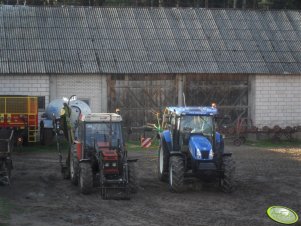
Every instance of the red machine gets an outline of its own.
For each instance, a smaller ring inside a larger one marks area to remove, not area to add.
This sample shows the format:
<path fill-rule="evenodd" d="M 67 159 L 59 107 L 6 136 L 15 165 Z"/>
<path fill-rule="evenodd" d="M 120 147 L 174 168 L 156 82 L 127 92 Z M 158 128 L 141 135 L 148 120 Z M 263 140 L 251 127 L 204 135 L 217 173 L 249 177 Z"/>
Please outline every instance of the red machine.
<path fill-rule="evenodd" d="M 68 133 L 74 133 L 75 139 L 71 142 L 66 161 L 66 165 L 62 164 L 62 171 L 65 178 L 70 178 L 72 183 L 79 186 L 82 193 L 87 194 L 92 192 L 94 187 L 100 188 L 103 199 L 130 199 L 130 193 L 137 193 L 138 187 L 136 177 L 136 159 L 128 159 L 127 152 L 123 139 L 122 120 L 120 115 L 113 113 L 91 113 L 79 118 L 74 131 L 71 125 L 68 129 Z M 68 114 L 64 114 L 60 125 L 63 129 L 69 119 Z M 59 154 L 61 157 L 60 143 L 57 144 Z"/>
<path fill-rule="evenodd" d="M 37 142 L 38 122 L 38 98 L 30 96 L 0 96 L 0 128 L 3 129 L 3 128 L 10 129 L 15 131 L 14 135 L 16 140 L 15 140 L 18 144 L 22 144 L 24 142 Z"/>

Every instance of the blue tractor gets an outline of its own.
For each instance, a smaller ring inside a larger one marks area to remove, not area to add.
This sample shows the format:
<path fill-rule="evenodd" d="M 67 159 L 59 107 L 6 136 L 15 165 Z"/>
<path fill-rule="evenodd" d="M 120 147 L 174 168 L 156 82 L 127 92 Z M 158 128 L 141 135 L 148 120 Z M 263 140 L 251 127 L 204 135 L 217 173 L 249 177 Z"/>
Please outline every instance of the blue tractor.
<path fill-rule="evenodd" d="M 158 174 L 160 181 L 169 181 L 169 187 L 172 192 L 179 192 L 183 191 L 184 185 L 184 178 L 188 175 L 202 179 L 218 179 L 220 186 L 224 192 L 232 192 L 234 189 L 234 184 L 235 163 L 232 157 L 232 153 L 224 153 L 224 143 L 222 135 L 216 132 L 216 128 L 217 109 L 214 107 L 167 107 L 163 116 L 163 131 L 160 135 L 160 147 L 158 153 Z"/>

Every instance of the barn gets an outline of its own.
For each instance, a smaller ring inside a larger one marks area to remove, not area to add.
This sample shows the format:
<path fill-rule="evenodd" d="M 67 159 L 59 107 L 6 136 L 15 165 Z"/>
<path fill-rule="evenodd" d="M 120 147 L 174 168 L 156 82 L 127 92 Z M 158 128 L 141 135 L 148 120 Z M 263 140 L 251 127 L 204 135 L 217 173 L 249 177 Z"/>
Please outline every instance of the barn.
<path fill-rule="evenodd" d="M 162 110 L 166 105 L 184 105 L 184 99 L 187 105 L 209 105 L 214 101 L 223 113 L 230 115 L 233 120 L 240 116 L 249 117 L 255 126 L 261 128 L 265 126 L 299 126 L 301 121 L 301 12 L 288 10 L 266 11 L 228 9 L 178 8 L 110 8 L 88 7 L 45 7 L 11 6 L 0 6 L 0 95 L 31 95 L 39 97 L 39 112 L 43 112 L 49 101 L 66 96 L 74 95 L 88 103 L 94 112 L 108 112 L 120 108 L 124 116 L 127 126 L 140 126 L 153 120 L 152 111 Z"/>

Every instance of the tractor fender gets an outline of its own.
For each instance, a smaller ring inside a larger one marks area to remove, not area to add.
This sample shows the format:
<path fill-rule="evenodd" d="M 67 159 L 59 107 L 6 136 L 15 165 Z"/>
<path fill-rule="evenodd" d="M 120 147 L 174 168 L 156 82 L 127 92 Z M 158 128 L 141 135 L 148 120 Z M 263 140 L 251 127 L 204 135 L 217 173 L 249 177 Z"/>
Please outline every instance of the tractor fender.
<path fill-rule="evenodd" d="M 171 134 L 169 130 L 166 130 L 162 132 L 162 137 L 161 135 L 162 139 L 162 143 L 164 139 L 165 143 L 166 141 L 166 147 L 168 151 L 168 152 L 172 152 L 172 147 L 173 149 L 172 144 L 172 139 Z"/>

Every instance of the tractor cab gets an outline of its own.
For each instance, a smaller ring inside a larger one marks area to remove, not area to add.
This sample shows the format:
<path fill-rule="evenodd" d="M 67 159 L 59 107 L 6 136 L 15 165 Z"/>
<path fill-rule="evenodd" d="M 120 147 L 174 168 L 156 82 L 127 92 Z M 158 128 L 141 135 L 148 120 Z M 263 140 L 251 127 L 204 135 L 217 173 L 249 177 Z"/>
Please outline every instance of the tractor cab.
<path fill-rule="evenodd" d="M 163 131 L 163 137 L 168 139 L 169 132 L 173 141 L 171 144 L 173 147 L 173 151 L 186 152 L 190 152 L 190 155 L 187 155 L 187 158 L 200 159 L 212 159 L 216 146 L 214 141 L 217 137 L 220 138 L 220 134 L 215 131 L 215 116 L 217 113 L 217 109 L 212 107 L 169 107 L 167 117 L 168 115 L 168 121 L 166 122 L 168 130 Z M 203 156 L 200 155 L 203 151 Z"/>
<path fill-rule="evenodd" d="M 85 132 L 81 135 L 86 149 L 92 149 L 97 148 L 95 149 L 100 150 L 102 148 L 107 148 L 111 150 L 121 148 L 123 141 L 121 121 L 116 121 L 114 118 L 114 122 L 112 119 L 108 118 L 108 121 L 89 121 L 85 120 L 82 126 L 79 127 L 79 131 L 81 130 Z"/>
<path fill-rule="evenodd" d="M 183 133 L 187 133 L 197 134 L 197 133 L 209 136 L 212 135 L 213 129 L 213 118 L 212 116 L 200 115 L 183 115 L 181 118 L 180 131 Z"/>
<path fill-rule="evenodd" d="M 91 192 L 92 187 L 100 187 L 103 198 L 108 198 L 109 191 L 118 190 L 117 194 L 122 194 L 122 198 L 129 198 L 129 193 L 137 190 L 135 175 L 134 162 L 137 160 L 129 160 L 127 157 L 127 152 L 125 148 L 122 130 L 122 120 L 121 116 L 115 113 L 92 113 L 79 118 L 79 124 L 75 132 L 75 142 L 71 149 L 70 164 L 70 176 L 73 184 L 79 184 L 82 193 L 86 194 Z"/>
<path fill-rule="evenodd" d="M 190 138 L 199 136 L 202 137 L 206 138 L 212 141 L 213 134 L 214 128 L 213 129 L 214 124 L 214 120 L 212 116 L 204 115 L 183 115 L 179 117 L 179 123 L 180 123 L 179 127 L 180 147 L 184 147 L 184 146 L 188 145 Z"/>
<path fill-rule="evenodd" d="M 124 147 L 121 122 L 122 124 L 121 116 L 113 113 L 93 113 L 84 117 L 80 120 L 79 125 L 77 132 L 78 138 L 77 157 L 79 161 L 86 161 L 84 160 L 92 161 L 94 168 L 103 168 L 103 173 L 112 175 L 115 174 L 118 178 L 119 173 L 122 169 L 119 168 L 122 164 L 125 154 L 126 155 Z"/>

